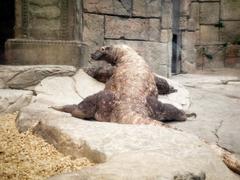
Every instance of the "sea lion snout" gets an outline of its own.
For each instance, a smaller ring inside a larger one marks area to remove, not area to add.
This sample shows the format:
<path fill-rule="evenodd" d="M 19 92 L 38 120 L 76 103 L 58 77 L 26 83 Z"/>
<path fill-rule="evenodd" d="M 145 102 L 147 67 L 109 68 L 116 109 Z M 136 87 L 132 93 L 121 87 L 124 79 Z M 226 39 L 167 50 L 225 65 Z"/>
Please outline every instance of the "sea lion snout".
<path fill-rule="evenodd" d="M 103 52 L 102 52 L 98 50 L 97 51 L 91 54 L 91 58 L 94 60 L 98 60 L 103 56 Z"/>

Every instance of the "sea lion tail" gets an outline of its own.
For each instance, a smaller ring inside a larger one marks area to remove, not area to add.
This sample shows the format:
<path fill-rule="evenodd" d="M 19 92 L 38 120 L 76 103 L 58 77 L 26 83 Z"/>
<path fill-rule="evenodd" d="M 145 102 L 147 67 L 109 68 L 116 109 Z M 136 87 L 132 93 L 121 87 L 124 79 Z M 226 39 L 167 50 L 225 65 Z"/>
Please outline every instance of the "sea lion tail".
<path fill-rule="evenodd" d="M 192 117 L 196 118 L 197 116 L 197 114 L 195 113 L 186 113 L 186 117 Z"/>
<path fill-rule="evenodd" d="M 48 107 L 54 109 L 55 110 L 68 113 L 72 113 L 74 109 L 78 108 L 76 107 L 78 106 L 74 104 L 72 105 L 58 106 L 54 106 Z"/>

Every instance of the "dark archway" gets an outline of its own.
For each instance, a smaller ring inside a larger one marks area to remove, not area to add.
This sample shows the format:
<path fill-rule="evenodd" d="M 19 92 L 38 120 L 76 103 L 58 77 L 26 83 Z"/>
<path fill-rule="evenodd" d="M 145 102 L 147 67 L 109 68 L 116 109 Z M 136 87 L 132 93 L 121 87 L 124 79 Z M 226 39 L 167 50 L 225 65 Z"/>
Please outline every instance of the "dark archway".
<path fill-rule="evenodd" d="M 172 38 L 172 63 L 171 70 L 172 74 L 177 74 L 181 72 L 181 31 L 179 30 L 180 12 L 180 5 L 181 1 L 179 0 L 174 0 L 173 3 L 173 19 L 172 30 L 173 34 Z"/>
<path fill-rule="evenodd" d="M 5 48 L 4 50 L 4 45 L 7 39 L 12 38 L 14 37 L 14 33 L 15 17 L 15 1 L 13 0 L 4 0 L 0 1 L 0 64 L 4 64 L 5 62 L 4 54 Z"/>

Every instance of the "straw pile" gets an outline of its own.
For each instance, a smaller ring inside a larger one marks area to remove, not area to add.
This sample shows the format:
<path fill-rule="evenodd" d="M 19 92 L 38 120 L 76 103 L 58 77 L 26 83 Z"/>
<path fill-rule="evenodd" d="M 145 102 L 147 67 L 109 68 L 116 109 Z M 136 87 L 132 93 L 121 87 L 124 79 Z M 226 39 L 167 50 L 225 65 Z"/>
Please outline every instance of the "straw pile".
<path fill-rule="evenodd" d="M 42 138 L 35 136 L 30 132 L 23 133 L 19 134 L 15 126 L 15 120 L 17 113 L 14 114 L 0 115 L 0 175 L 1 179 L 22 179 L 20 180 L 29 179 L 43 179 L 60 173 L 73 171 L 78 170 L 84 167 L 93 165 L 85 158 L 77 159 L 73 160 L 70 156 L 65 156 L 57 151 L 53 146 L 45 142 Z"/>

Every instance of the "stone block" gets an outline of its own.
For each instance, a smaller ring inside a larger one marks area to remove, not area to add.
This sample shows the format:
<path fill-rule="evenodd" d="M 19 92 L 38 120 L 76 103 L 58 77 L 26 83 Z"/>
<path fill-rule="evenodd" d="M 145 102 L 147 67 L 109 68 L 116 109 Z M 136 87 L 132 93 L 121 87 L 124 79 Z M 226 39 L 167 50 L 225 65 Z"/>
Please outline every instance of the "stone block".
<path fill-rule="evenodd" d="M 47 6 L 51 5 L 56 4 L 60 1 L 58 0 L 49 0 L 51 1 L 47 0 L 29 0 L 29 3 L 34 5 L 43 6 Z"/>
<path fill-rule="evenodd" d="M 190 10 L 191 0 L 181 0 L 180 7 L 180 12 L 181 16 L 189 16 L 190 14 Z"/>
<path fill-rule="evenodd" d="M 220 40 L 224 42 L 233 42 L 240 38 L 240 21 L 223 21 L 224 27 L 220 29 Z"/>
<path fill-rule="evenodd" d="M 229 45 L 226 50 L 225 61 L 225 65 L 228 67 L 239 67 L 240 63 L 240 45 Z"/>
<path fill-rule="evenodd" d="M 199 67 L 210 68 L 224 68 L 224 63 L 225 51 L 223 45 L 219 45 L 200 46 L 197 47 L 197 59 L 196 61 Z M 203 54 L 211 55 L 212 57 L 212 59 L 209 58 L 205 55 Z M 204 48 L 205 50 L 202 49 Z"/>
<path fill-rule="evenodd" d="M 224 50 L 225 51 L 223 46 L 221 45 L 214 45 L 212 46 L 204 46 L 205 50 L 207 54 L 212 55 L 213 59 L 210 59 L 205 56 L 203 58 L 203 66 L 206 68 L 223 68 L 224 66 L 224 58 L 225 54 Z"/>
<path fill-rule="evenodd" d="M 55 6 L 37 7 L 39 6 L 32 8 L 29 9 L 29 13 L 33 16 L 38 18 L 51 19 L 55 18 L 59 18 L 61 13 L 59 8 L 56 6 Z"/>
<path fill-rule="evenodd" d="M 195 32 L 191 32 L 185 31 L 183 32 L 182 33 L 182 49 L 186 50 L 195 49 L 196 39 L 196 34 Z"/>
<path fill-rule="evenodd" d="M 78 41 L 74 41 L 46 40 L 37 40 L 15 39 L 9 39 L 5 45 L 6 50 L 5 53 L 7 61 L 7 64 L 26 65 L 49 64 L 64 65 L 68 65 L 81 66 L 85 64 L 87 60 L 85 56 L 88 50 L 87 46 Z"/>
<path fill-rule="evenodd" d="M 118 39 L 120 38 L 133 39 L 148 40 L 149 38 L 148 29 L 149 31 L 149 21 L 148 19 L 132 18 L 124 18 L 112 16 L 106 16 L 105 25 L 105 38 L 111 38 Z"/>
<path fill-rule="evenodd" d="M 240 20 L 240 1 L 238 0 L 221 0 L 221 19 L 226 20 Z"/>
<path fill-rule="evenodd" d="M 162 16 L 161 27 L 164 29 L 168 29 L 172 28 L 172 18 L 173 14 L 172 13 L 173 5 L 171 1 L 168 1 L 164 0 L 162 3 Z"/>
<path fill-rule="evenodd" d="M 191 27 L 188 27 L 189 30 L 194 30 L 199 29 L 199 21 L 200 23 L 199 16 L 199 7 L 200 9 L 199 3 L 195 2 L 193 3 L 191 3 L 191 10 L 189 22 L 189 23 L 193 22 L 192 23 Z"/>
<path fill-rule="evenodd" d="M 137 41 L 117 40 L 108 40 L 107 39 L 106 44 L 126 44 L 135 49 L 148 63 L 155 73 L 165 76 L 168 76 L 168 65 L 170 60 L 169 53 L 169 48 L 167 43 L 152 42 L 142 41 Z"/>
<path fill-rule="evenodd" d="M 188 17 L 186 16 L 181 16 L 179 20 L 179 29 L 182 30 L 187 30 L 188 28 Z"/>
<path fill-rule="evenodd" d="M 160 42 L 163 43 L 167 43 L 171 41 L 172 34 L 170 29 L 162 29 L 161 32 L 161 37 Z"/>
<path fill-rule="evenodd" d="M 208 25 L 201 25 L 200 28 L 200 43 L 202 44 L 206 43 L 207 44 L 213 44 L 217 42 L 218 42 L 219 38 L 219 29 L 216 27 Z"/>
<path fill-rule="evenodd" d="M 104 43 L 104 16 L 92 14 L 88 14 L 84 13 L 83 18 L 84 23 L 83 30 L 83 41 L 86 42 L 89 46 L 89 50 L 90 52 L 95 51 L 95 49 L 103 45 Z"/>
<path fill-rule="evenodd" d="M 28 36 L 33 37 L 35 38 L 33 39 L 47 39 L 51 40 L 56 39 L 61 39 L 62 32 L 61 28 L 61 20 L 60 15 L 61 17 L 61 11 L 59 7 L 58 6 L 58 2 L 54 1 L 50 1 L 48 4 L 46 1 L 41 2 L 39 1 L 32 2 L 28 5 L 28 12 L 23 16 L 27 16 L 28 20 L 27 24 L 28 24 L 26 28 L 27 28 L 28 32 Z"/>
<path fill-rule="evenodd" d="M 213 2 L 209 3 L 200 3 L 200 24 L 217 24 L 219 21 L 219 10 L 220 6 L 218 2 Z"/>
<path fill-rule="evenodd" d="M 101 0 L 103 1 L 95 0 L 83 0 L 83 4 L 84 12 L 90 12 L 103 14 L 107 14 L 122 15 L 130 16 L 131 12 L 131 5 L 132 7 L 131 1 L 123 0 L 124 1 L 112 0 Z"/>
<path fill-rule="evenodd" d="M 150 42 L 151 41 L 155 41 L 159 42 L 160 40 L 161 27 L 160 23 L 160 19 L 149 19 L 149 28 L 148 33 Z"/>
<path fill-rule="evenodd" d="M 105 38 L 116 39 L 121 39 L 121 38 L 126 39 L 130 39 L 147 40 L 160 42 L 160 30 L 161 29 L 160 24 L 160 19 L 155 19 L 151 18 L 151 19 L 131 18 L 127 18 L 112 16 L 105 16 Z"/>
<path fill-rule="evenodd" d="M 29 30 L 29 35 L 30 37 L 34 37 L 34 39 L 41 39 L 50 40 L 57 39 L 61 39 L 61 35 L 62 33 L 61 28 L 61 24 L 60 19 L 48 19 L 50 20 L 39 18 L 35 18 L 29 23 L 28 32 Z"/>
<path fill-rule="evenodd" d="M 133 16 L 146 17 L 160 17 L 161 15 L 161 0 L 133 0 Z"/>

